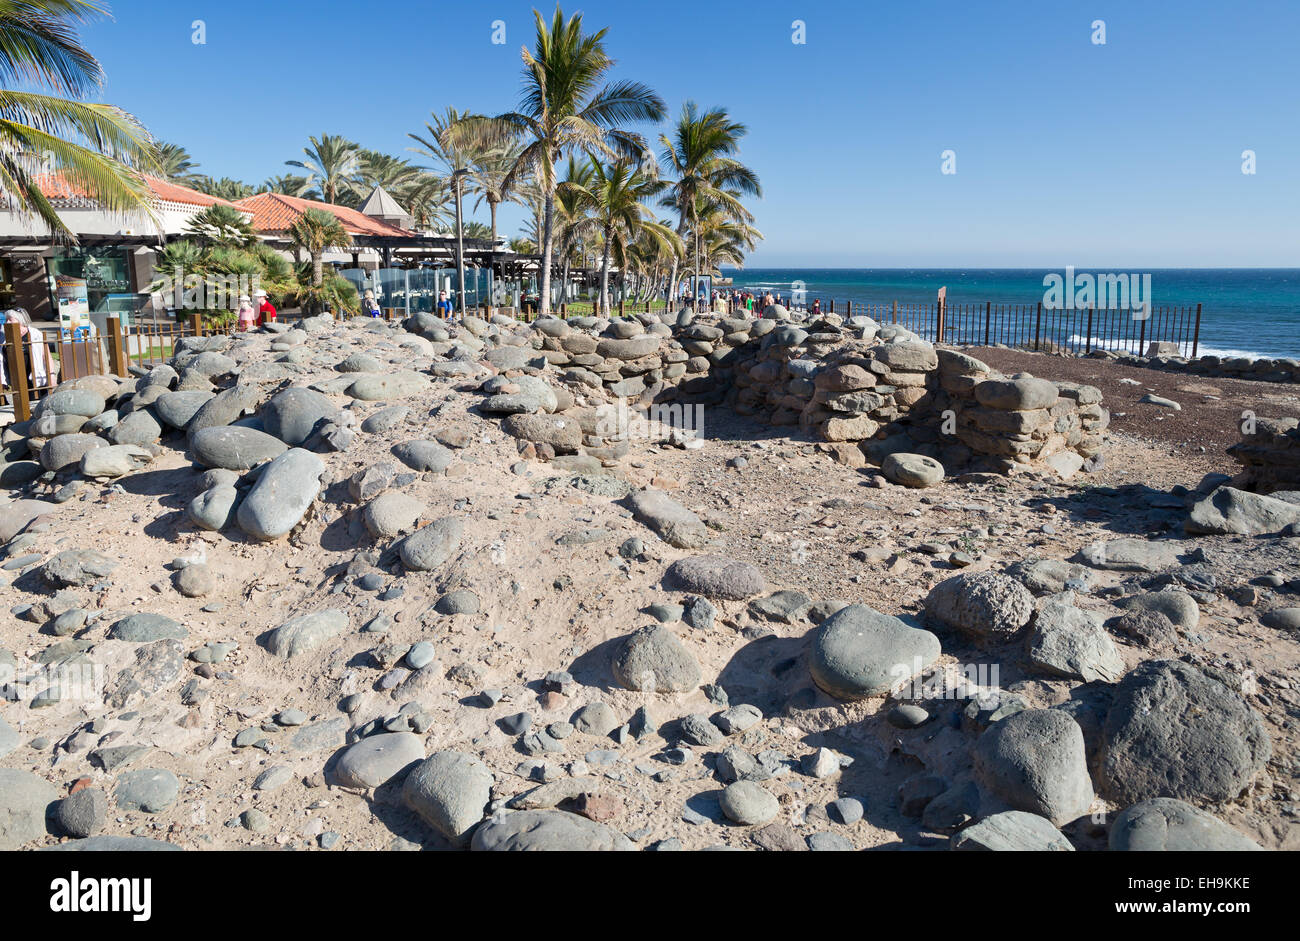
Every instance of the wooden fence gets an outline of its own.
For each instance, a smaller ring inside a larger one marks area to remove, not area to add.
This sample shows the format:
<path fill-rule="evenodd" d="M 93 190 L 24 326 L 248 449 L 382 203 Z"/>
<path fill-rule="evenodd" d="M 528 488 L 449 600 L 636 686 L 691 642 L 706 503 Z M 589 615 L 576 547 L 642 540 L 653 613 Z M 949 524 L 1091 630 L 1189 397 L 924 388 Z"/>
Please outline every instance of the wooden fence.
<path fill-rule="evenodd" d="M 184 315 L 174 322 L 138 321 L 130 331 L 123 330 L 119 317 L 109 316 L 105 331 L 97 336 L 84 339 L 60 338 L 52 341 L 35 335 L 32 329 L 11 321 L 4 323 L 4 395 L 11 399 L 16 422 L 31 418 L 32 404 L 60 383 L 93 374 L 129 376 L 131 364 L 144 368 L 167 362 L 174 353 L 177 342 L 184 337 L 212 335 L 230 330 L 205 324 L 201 314 Z"/>

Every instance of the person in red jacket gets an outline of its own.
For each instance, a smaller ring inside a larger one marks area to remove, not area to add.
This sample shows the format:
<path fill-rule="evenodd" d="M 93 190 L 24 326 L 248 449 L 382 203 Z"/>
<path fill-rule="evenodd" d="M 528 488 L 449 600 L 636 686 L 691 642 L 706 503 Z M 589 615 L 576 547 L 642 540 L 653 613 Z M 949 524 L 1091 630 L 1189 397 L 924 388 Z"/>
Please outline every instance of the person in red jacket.
<path fill-rule="evenodd" d="M 262 326 L 276 321 L 277 314 L 277 310 L 271 303 L 265 292 L 260 290 L 255 294 L 260 303 L 258 311 L 258 325 Z"/>

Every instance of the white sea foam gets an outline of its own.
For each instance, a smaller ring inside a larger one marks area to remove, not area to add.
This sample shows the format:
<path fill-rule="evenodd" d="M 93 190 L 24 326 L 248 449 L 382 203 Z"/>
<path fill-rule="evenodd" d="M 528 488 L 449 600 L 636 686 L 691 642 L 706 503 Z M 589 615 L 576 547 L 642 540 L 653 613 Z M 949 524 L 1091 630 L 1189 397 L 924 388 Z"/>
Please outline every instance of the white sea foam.
<path fill-rule="evenodd" d="M 1224 358 L 1244 358 L 1248 359 L 1275 358 L 1277 354 L 1269 354 L 1246 350 L 1212 347 L 1201 343 L 1197 348 L 1197 355 L 1212 355 Z M 1136 342 L 1131 338 L 1126 342 L 1122 340 L 1093 337 L 1091 341 L 1091 349 L 1128 350 L 1144 354 L 1146 350 L 1138 350 Z M 1087 339 L 1081 335 L 1075 334 L 1068 339 L 1072 346 L 1076 345 L 1082 348 L 1087 343 Z M 1190 343 L 1180 345 L 1185 355 L 1190 355 Z"/>

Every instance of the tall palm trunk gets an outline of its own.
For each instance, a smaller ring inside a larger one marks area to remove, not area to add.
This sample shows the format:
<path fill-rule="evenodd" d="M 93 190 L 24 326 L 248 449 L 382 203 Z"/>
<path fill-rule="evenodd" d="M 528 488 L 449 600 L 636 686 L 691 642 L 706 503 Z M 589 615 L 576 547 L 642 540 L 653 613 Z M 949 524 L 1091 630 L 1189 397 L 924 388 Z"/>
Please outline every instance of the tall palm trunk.
<path fill-rule="evenodd" d="M 498 202 L 490 198 L 488 200 L 490 212 L 491 224 L 491 237 L 492 251 L 495 251 L 498 237 L 497 224 L 497 214 Z"/>
<path fill-rule="evenodd" d="M 545 315 L 551 313 L 550 285 L 551 279 L 551 266 L 553 247 L 553 224 L 555 193 L 554 181 L 547 181 L 545 201 L 542 262 L 542 269 L 540 275 L 540 314 Z"/>
<path fill-rule="evenodd" d="M 610 238 L 612 234 L 612 227 L 606 227 L 602 260 L 600 294 L 601 312 L 608 314 L 610 309 L 608 290 L 610 254 Z"/>
<path fill-rule="evenodd" d="M 314 252 L 311 254 L 313 286 L 320 287 L 323 283 L 323 252 Z"/>

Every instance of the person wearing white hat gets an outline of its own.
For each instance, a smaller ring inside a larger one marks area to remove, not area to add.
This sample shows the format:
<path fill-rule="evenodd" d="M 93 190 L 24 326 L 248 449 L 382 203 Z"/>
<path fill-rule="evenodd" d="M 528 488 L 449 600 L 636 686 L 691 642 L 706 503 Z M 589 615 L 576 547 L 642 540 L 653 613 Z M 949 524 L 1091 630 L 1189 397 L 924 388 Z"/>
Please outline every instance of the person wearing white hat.
<path fill-rule="evenodd" d="M 257 313 L 250 299 L 246 294 L 239 297 L 239 304 L 237 316 L 237 330 L 241 332 L 250 331 L 256 327 L 257 319 Z"/>
<path fill-rule="evenodd" d="M 376 301 L 373 290 L 367 289 L 364 294 L 362 305 L 362 313 L 371 317 L 380 317 L 382 314 L 379 306 Z"/>
<path fill-rule="evenodd" d="M 276 308 L 272 305 L 266 291 L 259 289 L 253 293 L 258 302 L 258 316 L 257 320 L 258 324 L 263 326 L 276 321 L 277 313 Z"/>

